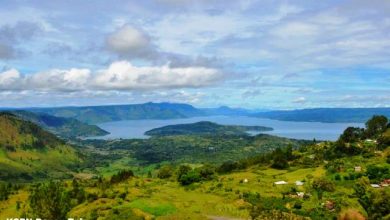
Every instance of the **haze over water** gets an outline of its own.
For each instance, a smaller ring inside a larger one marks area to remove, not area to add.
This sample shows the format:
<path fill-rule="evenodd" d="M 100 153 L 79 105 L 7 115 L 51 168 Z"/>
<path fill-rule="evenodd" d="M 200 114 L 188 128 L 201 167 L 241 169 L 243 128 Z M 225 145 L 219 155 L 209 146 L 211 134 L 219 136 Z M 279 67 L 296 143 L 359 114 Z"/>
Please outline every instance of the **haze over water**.
<path fill-rule="evenodd" d="M 197 117 L 181 119 L 153 120 L 131 120 L 110 122 L 98 124 L 98 126 L 107 131 L 111 134 L 101 137 L 95 137 L 98 139 L 112 139 L 121 138 L 125 139 L 136 138 L 148 138 L 144 133 L 149 130 L 168 125 L 191 123 L 202 121 L 209 121 L 224 125 L 253 125 L 271 127 L 275 130 L 271 131 L 263 132 L 269 134 L 288 138 L 312 140 L 314 138 L 317 140 L 336 140 L 345 128 L 352 126 L 357 127 L 364 127 L 364 123 L 332 123 L 310 122 L 279 121 L 270 119 L 258 118 L 243 116 L 210 116 L 206 117 Z"/>

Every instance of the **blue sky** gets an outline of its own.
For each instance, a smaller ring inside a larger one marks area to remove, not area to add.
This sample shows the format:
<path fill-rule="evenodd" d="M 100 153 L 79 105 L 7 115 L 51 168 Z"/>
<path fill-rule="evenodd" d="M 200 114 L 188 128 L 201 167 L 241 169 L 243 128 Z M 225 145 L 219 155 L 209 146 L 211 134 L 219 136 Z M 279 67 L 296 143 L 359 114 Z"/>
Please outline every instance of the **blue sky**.
<path fill-rule="evenodd" d="M 224 105 L 257 109 L 288 109 L 322 107 L 390 107 L 390 0 L 331 0 L 319 1 L 237 0 L 233 1 L 219 0 L 197 0 L 87 1 L 70 0 L 14 1 L 0 0 L 0 107 L 42 106 L 97 105 L 155 102 L 183 102 L 202 107 L 210 107 Z"/>

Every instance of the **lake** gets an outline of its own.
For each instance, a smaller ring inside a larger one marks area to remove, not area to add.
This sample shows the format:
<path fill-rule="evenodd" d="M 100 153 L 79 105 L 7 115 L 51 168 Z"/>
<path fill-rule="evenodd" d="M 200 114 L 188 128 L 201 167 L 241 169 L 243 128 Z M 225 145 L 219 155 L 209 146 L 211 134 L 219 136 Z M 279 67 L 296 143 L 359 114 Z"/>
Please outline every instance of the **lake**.
<path fill-rule="evenodd" d="M 114 139 L 121 138 L 125 139 L 136 138 L 149 138 L 143 133 L 151 129 L 169 125 L 191 123 L 202 121 L 209 121 L 225 125 L 253 125 L 271 127 L 275 130 L 272 131 L 262 132 L 263 133 L 290 138 L 312 140 L 312 139 L 323 140 L 336 140 L 343 131 L 346 128 L 350 126 L 359 127 L 364 127 L 364 123 L 332 123 L 310 122 L 302 122 L 282 121 L 269 119 L 240 116 L 210 116 L 206 117 L 197 117 L 181 119 L 153 120 L 131 120 L 110 122 L 98 124 L 97 125 L 111 134 L 99 137 L 90 137 L 87 139 Z"/>

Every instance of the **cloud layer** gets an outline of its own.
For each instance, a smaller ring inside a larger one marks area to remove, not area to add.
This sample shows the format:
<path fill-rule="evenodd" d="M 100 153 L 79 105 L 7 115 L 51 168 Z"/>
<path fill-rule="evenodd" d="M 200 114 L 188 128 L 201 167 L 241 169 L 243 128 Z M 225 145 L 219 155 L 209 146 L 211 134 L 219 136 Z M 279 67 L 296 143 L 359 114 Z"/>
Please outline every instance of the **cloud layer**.
<path fill-rule="evenodd" d="M 222 79 L 221 73 L 215 69 L 199 67 L 173 68 L 167 65 L 163 66 L 144 67 L 135 66 L 126 61 L 119 61 L 111 64 L 108 68 L 99 70 L 93 73 L 88 69 L 79 69 L 73 68 L 68 70 L 52 69 L 47 71 L 24 75 L 20 74 L 16 69 L 11 69 L 0 73 L 0 90 L 7 91 L 60 91 L 64 92 L 69 91 L 100 90 L 151 90 L 156 89 L 202 87 L 211 85 Z"/>

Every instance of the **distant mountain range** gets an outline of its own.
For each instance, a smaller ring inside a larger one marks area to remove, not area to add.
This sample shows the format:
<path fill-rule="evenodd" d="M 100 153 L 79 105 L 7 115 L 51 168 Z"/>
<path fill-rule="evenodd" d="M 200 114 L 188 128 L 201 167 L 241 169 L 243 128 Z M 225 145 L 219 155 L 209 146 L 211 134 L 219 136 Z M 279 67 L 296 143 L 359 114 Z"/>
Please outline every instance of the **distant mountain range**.
<path fill-rule="evenodd" d="M 88 124 L 96 124 L 106 122 L 125 120 L 146 119 L 167 119 L 186 118 L 204 116 L 222 115 L 231 116 L 247 116 L 265 118 L 278 120 L 291 121 L 322 122 L 365 122 L 373 115 L 384 115 L 390 118 L 390 108 L 320 108 L 295 110 L 265 111 L 257 110 L 257 111 L 240 108 L 232 108 L 225 106 L 214 108 L 197 108 L 189 104 L 175 103 L 150 103 L 138 104 L 120 105 L 98 106 L 68 107 L 38 108 L 26 108 L 27 111 L 43 113 L 58 117 L 75 119 Z"/>
<path fill-rule="evenodd" d="M 274 111 L 255 113 L 250 116 L 257 117 L 288 121 L 316 122 L 326 122 L 330 123 L 341 122 L 349 122 L 364 123 L 374 115 L 385 115 L 386 117 L 390 117 L 390 108 L 317 108 L 313 109 L 290 110 L 280 111 Z"/>
<path fill-rule="evenodd" d="M 196 108 L 193 106 L 188 104 L 174 103 L 146 103 L 142 104 L 121 105 L 99 106 L 71 107 L 41 108 L 36 108 L 24 109 L 33 112 L 40 112 L 56 116 L 56 117 L 73 118 L 85 123 L 92 124 L 96 124 L 105 122 L 125 120 L 146 119 L 165 119 L 186 118 L 202 116 L 219 115 L 247 115 L 251 113 L 251 111 L 243 109 L 235 109 L 227 107 L 211 108 Z"/>

